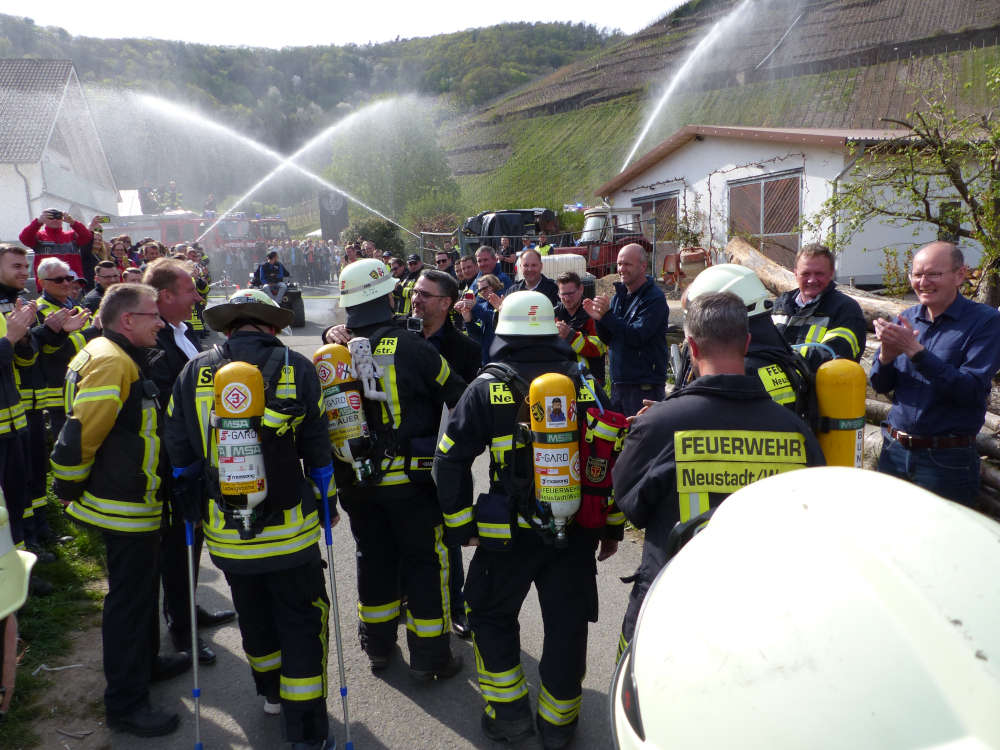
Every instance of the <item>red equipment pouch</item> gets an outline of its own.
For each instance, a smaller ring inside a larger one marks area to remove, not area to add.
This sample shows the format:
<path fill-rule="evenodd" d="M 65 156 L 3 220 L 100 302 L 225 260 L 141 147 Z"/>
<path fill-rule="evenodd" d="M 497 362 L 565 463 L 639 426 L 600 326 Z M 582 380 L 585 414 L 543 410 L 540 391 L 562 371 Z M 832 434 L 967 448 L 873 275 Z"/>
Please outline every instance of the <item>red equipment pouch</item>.
<path fill-rule="evenodd" d="M 623 442 L 629 426 L 624 414 L 606 410 L 602 415 L 597 408 L 592 407 L 587 410 L 585 427 L 580 445 L 581 481 L 581 506 L 575 517 L 576 523 L 585 528 L 601 528 L 605 526 L 612 500 L 612 469 L 622 449 Z"/>

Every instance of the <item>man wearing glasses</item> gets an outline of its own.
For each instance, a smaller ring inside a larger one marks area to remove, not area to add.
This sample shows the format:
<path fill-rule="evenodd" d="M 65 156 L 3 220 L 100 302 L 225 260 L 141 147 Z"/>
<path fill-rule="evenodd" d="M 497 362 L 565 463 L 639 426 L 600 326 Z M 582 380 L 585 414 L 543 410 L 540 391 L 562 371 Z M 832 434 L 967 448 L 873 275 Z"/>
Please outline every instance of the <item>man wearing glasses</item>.
<path fill-rule="evenodd" d="M 46 257 L 37 266 L 37 277 L 43 293 L 37 299 L 37 324 L 32 333 L 40 339 L 39 355 L 26 379 L 22 372 L 22 389 L 28 383 L 32 383 L 32 400 L 26 407 L 32 463 L 27 485 L 32 508 L 34 533 L 41 538 L 49 535 L 46 517 L 46 486 L 47 462 L 42 459 L 47 453 L 46 414 L 52 439 L 57 437 L 65 420 L 63 393 L 63 384 L 69 362 L 99 331 L 93 326 L 87 326 L 90 319 L 89 311 L 74 306 L 70 299 L 72 283 L 77 277 L 68 264 L 56 257 Z"/>
<path fill-rule="evenodd" d="M 874 321 L 875 333 L 881 344 L 870 372 L 871 386 L 879 393 L 893 393 L 893 403 L 883 428 L 883 446 L 879 461 L 879 471 L 900 477 L 949 499 L 974 507 L 979 484 L 980 462 L 974 439 L 982 426 L 993 377 L 1000 368 L 1000 312 L 965 298 L 958 291 L 967 274 L 961 251 L 952 243 L 937 241 L 923 247 L 914 257 L 909 281 L 920 303 L 904 311 L 894 322 L 878 319 Z"/>
<path fill-rule="evenodd" d="M 451 255 L 445 251 L 437 251 L 435 254 L 435 269 L 448 274 L 457 279 L 456 271 L 454 265 Z"/>
<path fill-rule="evenodd" d="M 157 710 L 150 705 L 149 683 L 174 677 L 190 667 L 187 653 L 151 658 L 159 639 L 157 615 L 159 534 L 162 510 L 157 469 L 159 454 L 157 391 L 146 371 L 146 347 L 156 346 L 157 333 L 164 325 L 158 311 L 156 290 L 146 285 L 118 284 L 106 293 L 99 309 L 104 330 L 72 362 L 67 374 L 65 399 L 70 405 L 68 418 L 52 452 L 53 492 L 67 507 L 68 515 L 103 534 L 107 552 L 109 589 L 104 601 L 102 629 L 104 671 L 107 684 L 103 699 L 109 727 L 140 736 L 159 736 L 175 731 L 180 721 L 176 712 Z"/>
<path fill-rule="evenodd" d="M 555 323 L 560 337 L 566 341 L 575 353 L 578 361 L 586 365 L 597 383 L 603 388 L 605 387 L 605 361 L 608 348 L 598 335 L 595 322 L 582 307 L 584 288 L 579 275 L 570 270 L 559 275 L 556 280 L 560 302 L 555 306 Z"/>

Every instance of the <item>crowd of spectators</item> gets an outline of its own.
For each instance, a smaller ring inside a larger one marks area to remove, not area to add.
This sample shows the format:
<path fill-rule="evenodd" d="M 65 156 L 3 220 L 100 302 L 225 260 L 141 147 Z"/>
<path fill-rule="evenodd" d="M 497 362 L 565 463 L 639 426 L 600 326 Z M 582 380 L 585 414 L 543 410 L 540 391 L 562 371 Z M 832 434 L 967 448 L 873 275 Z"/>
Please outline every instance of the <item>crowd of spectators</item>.
<path fill-rule="evenodd" d="M 224 249 L 213 253 L 218 260 L 218 273 L 232 282 L 242 285 L 268 253 L 277 252 L 282 262 L 288 269 L 292 279 L 301 284 L 315 285 L 328 283 L 336 277 L 342 261 L 342 253 L 332 240 L 291 239 L 273 241 L 263 249 L 257 246 L 238 249 Z"/>
<path fill-rule="evenodd" d="M 87 226 L 64 213 L 50 208 L 21 232 L 21 243 L 34 251 L 40 295 L 25 287 L 29 275 L 24 248 L 0 245 L 0 290 L 6 294 L 6 336 L 0 340 L 0 372 L 7 386 L 9 430 L 0 436 L 0 478 L 10 511 L 13 540 L 51 562 L 54 539 L 46 521 L 45 492 L 35 498 L 49 468 L 48 444 L 58 441 L 64 423 L 62 383 L 73 358 L 92 339 L 104 335 L 98 318 L 107 291 L 123 281 L 152 283 L 159 268 L 161 278 L 152 297 L 137 296 L 122 315 L 161 317 L 163 324 L 143 334 L 155 337 L 164 328 L 171 342 L 176 333 L 182 353 L 198 352 L 201 315 L 213 273 L 242 286 L 266 256 L 302 284 L 330 284 L 346 265 L 367 257 L 381 260 L 396 280 L 395 313 L 422 320 L 427 339 L 443 328 L 451 336 L 463 334 L 477 344 L 482 366 L 492 361 L 503 341 L 496 336 L 497 316 L 510 296 L 527 290 L 541 293 L 552 305 L 559 338 L 550 345 L 568 349 L 607 392 L 613 410 L 638 420 L 653 403 L 664 400 L 669 376 L 667 333 L 670 313 L 665 296 L 650 274 L 646 249 L 629 243 L 618 252 L 615 292 L 585 299 L 583 280 L 571 271 L 549 279 L 543 272 L 543 257 L 551 248 L 542 234 L 535 248 L 526 237 L 517 253 L 508 237 L 498 251 L 486 245 L 465 256 L 449 246 L 433 252 L 433 269 L 417 253 L 403 256 L 380 250 L 369 240 L 347 243 L 341 251 L 331 240 L 280 240 L 264 248 L 219 251 L 212 264 L 196 242 L 168 246 L 147 237 L 136 241 L 124 234 L 105 240 L 98 217 Z M 874 390 L 892 395 L 893 407 L 883 428 L 884 446 L 879 469 L 973 506 L 980 476 L 975 440 L 983 421 L 992 380 L 1000 366 L 1000 314 L 964 298 L 960 291 L 967 269 L 956 246 L 938 242 L 923 248 L 915 255 L 910 276 L 917 303 L 893 321 L 876 321 L 874 326 L 880 345 L 869 377 Z M 856 302 L 834 288 L 834 257 L 824 247 L 806 246 L 795 260 L 798 288 L 779 298 L 774 318 L 786 340 L 814 370 L 833 356 L 859 361 L 864 350 L 864 321 Z M 182 288 L 191 301 L 190 318 L 181 318 L 187 302 L 165 315 L 164 300 Z M 176 643 L 209 663 L 216 658 L 199 643 L 181 639 Z M 35 594 L 51 591 L 43 576 L 32 576 Z M 183 665 L 168 659 L 158 662 L 160 670 L 180 670 Z M 20 480 L 11 466 L 28 467 Z M 742 366 L 749 335 L 738 357 Z M 164 271 L 164 258 L 177 265 Z"/>

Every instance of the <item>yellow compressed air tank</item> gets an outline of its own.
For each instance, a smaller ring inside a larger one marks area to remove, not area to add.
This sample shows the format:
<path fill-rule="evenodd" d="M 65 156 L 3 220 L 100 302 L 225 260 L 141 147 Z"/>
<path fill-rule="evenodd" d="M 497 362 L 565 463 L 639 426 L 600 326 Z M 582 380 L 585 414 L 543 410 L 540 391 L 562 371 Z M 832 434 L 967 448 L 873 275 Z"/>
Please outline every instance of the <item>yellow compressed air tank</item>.
<path fill-rule="evenodd" d="M 214 377 L 214 425 L 221 495 L 227 504 L 250 511 L 267 496 L 267 482 L 258 428 L 259 418 L 263 416 L 265 407 L 265 391 L 261 372 L 254 364 L 236 361 L 221 367 Z"/>
<path fill-rule="evenodd" d="M 860 364 L 848 359 L 836 359 L 820 365 L 815 380 L 820 421 L 820 429 L 817 436 L 828 466 L 862 467 L 864 435 L 866 386 L 867 382 L 865 373 Z"/>
<path fill-rule="evenodd" d="M 568 520 L 579 510 L 581 500 L 579 454 L 579 436 L 577 425 L 575 386 L 570 378 L 558 373 L 548 373 L 535 378 L 530 385 L 529 394 L 530 416 L 533 445 L 534 478 L 536 499 L 551 509 L 557 546 L 566 544 L 565 529 Z"/>
<path fill-rule="evenodd" d="M 360 481 L 365 479 L 371 466 L 362 457 L 370 447 L 371 437 L 363 406 L 362 384 L 355 377 L 351 367 L 352 357 L 347 347 L 339 344 L 328 344 L 317 349 L 313 356 L 313 362 L 322 388 L 324 408 L 327 415 L 329 434 L 335 458 L 353 465 Z"/>

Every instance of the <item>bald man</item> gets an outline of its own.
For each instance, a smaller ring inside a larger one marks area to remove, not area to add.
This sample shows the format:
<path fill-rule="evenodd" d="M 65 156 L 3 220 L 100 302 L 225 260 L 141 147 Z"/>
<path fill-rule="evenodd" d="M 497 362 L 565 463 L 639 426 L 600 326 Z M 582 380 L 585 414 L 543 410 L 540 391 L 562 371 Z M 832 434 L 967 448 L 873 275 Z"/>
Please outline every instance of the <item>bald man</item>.
<path fill-rule="evenodd" d="M 893 393 L 893 404 L 883 428 L 883 446 L 879 461 L 879 470 L 912 482 L 946 498 L 974 507 L 979 485 L 979 459 L 974 440 L 983 423 L 993 377 L 1000 368 L 1000 312 L 962 297 L 959 290 L 967 272 L 961 251 L 952 243 L 934 242 L 921 249 L 914 257 L 909 281 L 920 303 L 907 309 L 894 321 L 874 320 L 875 333 L 881 344 L 870 373 L 872 387 L 879 393 Z"/>
<path fill-rule="evenodd" d="M 665 296 L 647 273 L 648 261 L 644 247 L 633 243 L 623 247 L 616 258 L 620 282 L 615 283 L 616 292 L 613 299 L 604 294 L 582 303 L 585 310 L 595 321 L 598 334 L 609 348 L 612 389 L 612 408 L 631 417 L 642 408 L 644 400 L 663 401 L 668 362 L 666 336 L 669 314 Z"/>

